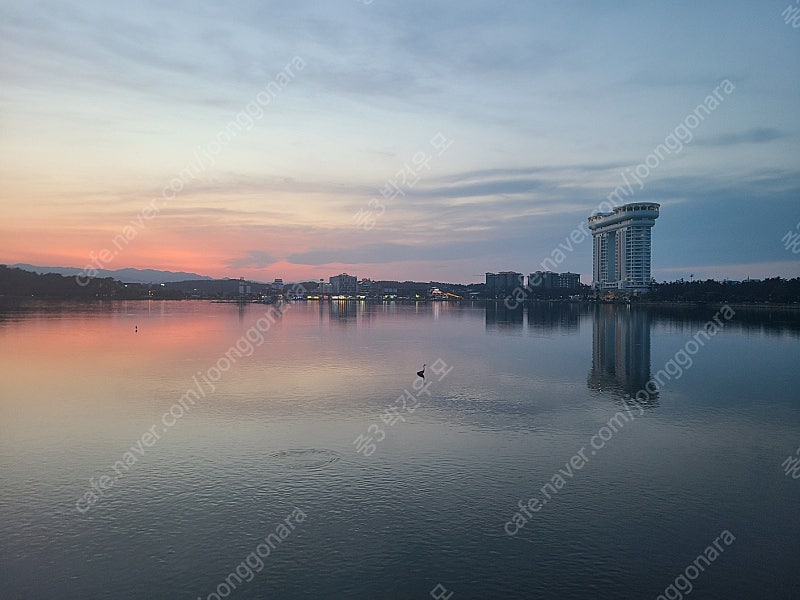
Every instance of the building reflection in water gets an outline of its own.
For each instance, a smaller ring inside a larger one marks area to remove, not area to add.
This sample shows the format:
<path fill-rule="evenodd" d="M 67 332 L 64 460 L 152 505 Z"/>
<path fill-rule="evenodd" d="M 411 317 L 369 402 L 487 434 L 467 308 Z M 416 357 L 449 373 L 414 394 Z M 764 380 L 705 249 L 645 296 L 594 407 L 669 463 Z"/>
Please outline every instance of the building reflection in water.
<path fill-rule="evenodd" d="M 543 302 L 537 302 L 527 305 L 527 322 L 528 328 L 539 333 L 548 333 L 556 330 L 563 334 L 577 334 L 579 330 L 580 318 L 581 314 L 586 314 L 586 306 L 575 303 Z"/>
<path fill-rule="evenodd" d="M 618 398 L 635 398 L 638 392 L 643 391 L 651 377 L 650 338 L 651 320 L 648 310 L 638 310 L 625 306 L 602 304 L 594 307 L 592 364 L 587 383 L 590 389 L 609 393 Z M 658 392 L 647 394 L 640 394 L 639 403 L 653 405 L 658 401 Z"/>
<path fill-rule="evenodd" d="M 329 320 L 332 321 L 337 320 L 344 323 L 349 322 L 355 323 L 357 318 L 360 302 L 341 300 L 332 300 L 328 302 L 329 314 Z"/>
<path fill-rule="evenodd" d="M 485 324 L 487 329 L 514 328 L 514 329 L 523 327 L 523 304 L 518 304 L 515 308 L 510 309 L 502 302 L 487 302 L 485 305 Z"/>
<path fill-rule="evenodd" d="M 486 302 L 485 307 L 485 321 L 487 329 L 522 329 L 526 322 L 529 330 L 538 334 L 546 334 L 557 330 L 563 334 L 577 334 L 579 330 L 580 318 L 587 313 L 586 307 L 576 303 L 542 302 L 519 304 L 511 310 L 502 302 Z"/>

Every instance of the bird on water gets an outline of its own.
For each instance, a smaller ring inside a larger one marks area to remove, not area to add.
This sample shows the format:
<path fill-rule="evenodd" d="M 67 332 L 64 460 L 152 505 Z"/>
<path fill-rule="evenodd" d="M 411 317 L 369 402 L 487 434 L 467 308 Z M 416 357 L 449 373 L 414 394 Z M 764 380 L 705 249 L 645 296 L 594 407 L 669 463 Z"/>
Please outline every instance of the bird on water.
<path fill-rule="evenodd" d="M 426 364 L 423 364 L 423 368 L 419 371 L 417 372 L 417 376 L 423 379 L 425 378 L 424 372 L 425 370 Z"/>

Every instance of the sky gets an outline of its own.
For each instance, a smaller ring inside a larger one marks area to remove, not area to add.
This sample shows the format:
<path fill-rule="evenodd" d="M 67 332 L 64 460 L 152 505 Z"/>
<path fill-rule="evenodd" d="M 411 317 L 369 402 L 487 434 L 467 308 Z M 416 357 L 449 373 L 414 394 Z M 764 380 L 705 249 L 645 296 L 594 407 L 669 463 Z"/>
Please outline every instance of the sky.
<path fill-rule="evenodd" d="M 0 263 L 105 268 L 151 268 L 266 281 L 319 279 L 343 272 L 378 279 L 479 282 L 487 271 L 513 270 L 527 273 L 547 267 L 579 273 L 590 284 L 592 241 L 580 233 L 587 219 L 621 185 L 623 202 L 659 202 L 662 210 L 653 230 L 653 275 L 656 279 L 800 277 L 800 257 L 782 240 L 788 231 L 800 232 L 800 31 L 783 13 L 792 1 L 629 2 L 334 0 L 289 3 L 258 0 L 149 2 L 0 0 L 0 201 L 7 217 L 0 223 Z"/>

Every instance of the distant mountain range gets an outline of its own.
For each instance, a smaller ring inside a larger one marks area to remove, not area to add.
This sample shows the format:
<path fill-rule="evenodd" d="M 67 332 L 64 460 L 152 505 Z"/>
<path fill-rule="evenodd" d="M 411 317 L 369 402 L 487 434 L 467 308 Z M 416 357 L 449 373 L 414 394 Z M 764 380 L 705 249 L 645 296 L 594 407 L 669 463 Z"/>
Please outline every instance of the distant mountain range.
<path fill-rule="evenodd" d="M 116 270 L 107 270 L 101 269 L 96 272 L 89 273 L 92 277 L 103 278 L 109 277 L 126 283 L 133 283 L 154 284 L 192 280 L 211 280 L 215 278 L 194 273 L 164 271 L 149 269 L 124 268 Z M 73 276 L 86 273 L 83 269 L 72 267 L 49 267 L 18 263 L 8 266 L 40 274 L 53 273 L 66 276 Z"/>

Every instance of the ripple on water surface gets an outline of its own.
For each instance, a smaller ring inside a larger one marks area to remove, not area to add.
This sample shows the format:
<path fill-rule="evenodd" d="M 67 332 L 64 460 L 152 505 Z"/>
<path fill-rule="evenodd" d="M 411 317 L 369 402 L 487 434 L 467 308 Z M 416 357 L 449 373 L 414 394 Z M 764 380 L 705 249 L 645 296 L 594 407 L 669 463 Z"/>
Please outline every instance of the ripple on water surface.
<path fill-rule="evenodd" d="M 340 460 L 341 454 L 335 451 L 328 449 L 322 449 L 309 448 L 305 449 L 288 449 L 271 454 L 268 458 L 271 466 L 281 468 L 288 471 L 307 470 L 315 470 L 324 468 L 331 464 Z"/>

